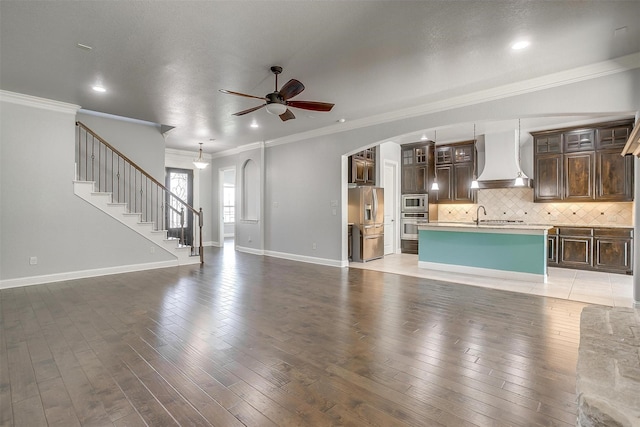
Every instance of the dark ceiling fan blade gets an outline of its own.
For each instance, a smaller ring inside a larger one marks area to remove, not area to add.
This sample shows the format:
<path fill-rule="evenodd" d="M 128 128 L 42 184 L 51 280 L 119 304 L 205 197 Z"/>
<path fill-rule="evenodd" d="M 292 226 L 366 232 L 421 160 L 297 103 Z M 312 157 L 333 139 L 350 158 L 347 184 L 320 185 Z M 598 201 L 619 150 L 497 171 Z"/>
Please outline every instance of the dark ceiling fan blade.
<path fill-rule="evenodd" d="M 315 111 L 328 112 L 333 108 L 334 104 L 322 102 L 306 101 L 286 101 L 286 105 L 293 107 L 298 108 Z"/>
<path fill-rule="evenodd" d="M 279 92 L 283 100 L 289 99 L 297 95 L 303 91 L 305 87 L 301 82 L 295 79 L 291 79 L 281 88 Z"/>
<path fill-rule="evenodd" d="M 266 106 L 266 104 L 262 104 L 262 105 L 245 110 L 235 113 L 233 113 L 233 115 L 238 116 L 244 115 L 250 113 Z"/>
<path fill-rule="evenodd" d="M 266 98 L 252 95 L 227 90 L 223 89 L 219 89 L 220 92 L 222 93 L 236 95 L 251 98 L 266 100 Z"/>
<path fill-rule="evenodd" d="M 290 111 L 292 110 L 287 109 L 284 114 L 279 115 L 282 121 L 286 121 L 291 119 L 295 119 L 295 115 Z"/>

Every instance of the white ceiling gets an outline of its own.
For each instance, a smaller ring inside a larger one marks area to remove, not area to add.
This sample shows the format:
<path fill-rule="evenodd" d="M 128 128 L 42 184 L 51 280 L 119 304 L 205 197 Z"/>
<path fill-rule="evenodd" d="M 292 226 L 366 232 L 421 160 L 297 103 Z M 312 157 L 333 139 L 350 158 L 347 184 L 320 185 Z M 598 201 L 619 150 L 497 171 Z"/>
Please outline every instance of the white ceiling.
<path fill-rule="evenodd" d="M 176 127 L 167 134 L 166 147 L 196 151 L 201 141 L 205 151 L 211 153 L 258 141 L 268 141 L 333 125 L 340 119 L 357 120 L 570 69 L 640 52 L 640 1 L 154 1 L 1 1 L 0 6 L 0 89 L 81 105 L 84 109 L 133 118 Z M 285 69 L 279 79 L 280 86 L 293 77 L 305 83 L 306 90 L 293 99 L 336 103 L 331 113 L 321 113 L 292 109 L 297 118 L 284 122 L 262 109 L 240 117 L 231 114 L 261 104 L 259 100 L 219 93 L 224 89 L 262 96 L 274 90 L 274 79 L 268 68 L 279 64 Z M 531 47 L 521 51 L 509 49 L 512 42 L 523 37 L 531 41 Z M 465 123 L 456 131 L 468 139 L 473 126 Z M 100 95 L 90 88 L 101 83 L 108 91 Z M 78 44 L 92 46 L 92 50 L 81 49 Z M 260 128 L 249 126 L 254 119 Z M 403 137 L 415 140 L 416 134 Z"/>

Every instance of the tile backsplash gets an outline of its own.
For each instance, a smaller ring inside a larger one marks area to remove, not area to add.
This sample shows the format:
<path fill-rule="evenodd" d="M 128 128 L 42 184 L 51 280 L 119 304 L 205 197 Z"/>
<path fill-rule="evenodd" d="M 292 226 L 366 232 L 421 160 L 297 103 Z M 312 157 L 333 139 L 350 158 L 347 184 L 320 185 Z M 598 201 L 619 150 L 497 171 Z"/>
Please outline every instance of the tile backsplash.
<path fill-rule="evenodd" d="M 477 207 L 482 204 L 486 209 L 487 215 L 481 215 L 481 219 L 496 220 L 521 220 L 527 223 L 536 224 L 558 224 L 632 226 L 633 222 L 633 202 L 542 203 L 533 203 L 533 188 L 506 188 L 502 189 L 482 189 L 478 190 L 477 204 L 446 204 L 438 205 L 438 221 L 470 221 L 475 219 Z"/>

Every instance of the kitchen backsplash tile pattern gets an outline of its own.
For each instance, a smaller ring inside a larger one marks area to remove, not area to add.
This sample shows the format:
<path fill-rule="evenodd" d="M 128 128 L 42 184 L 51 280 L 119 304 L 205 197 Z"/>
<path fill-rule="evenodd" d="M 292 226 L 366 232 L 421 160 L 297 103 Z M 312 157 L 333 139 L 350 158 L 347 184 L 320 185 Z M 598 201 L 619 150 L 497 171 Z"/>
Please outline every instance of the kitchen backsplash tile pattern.
<path fill-rule="evenodd" d="M 486 208 L 487 216 L 482 215 L 481 219 L 496 220 L 521 220 L 526 223 L 537 224 L 560 224 L 627 226 L 633 226 L 633 202 L 589 203 L 533 203 L 533 188 L 502 188 L 500 189 L 478 189 L 478 204 L 446 204 L 438 205 L 438 221 L 470 221 L 475 219 L 477 208 L 481 204 Z"/>

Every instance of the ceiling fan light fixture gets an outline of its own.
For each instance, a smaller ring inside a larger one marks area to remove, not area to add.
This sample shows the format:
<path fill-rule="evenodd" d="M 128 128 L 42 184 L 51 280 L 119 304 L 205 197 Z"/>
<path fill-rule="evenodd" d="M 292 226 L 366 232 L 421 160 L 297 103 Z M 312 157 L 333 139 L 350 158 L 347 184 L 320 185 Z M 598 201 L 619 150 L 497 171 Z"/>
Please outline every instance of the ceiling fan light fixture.
<path fill-rule="evenodd" d="M 513 43 L 512 42 L 511 48 L 514 50 L 521 50 L 526 48 L 529 47 L 530 43 L 528 40 L 519 40 Z"/>
<path fill-rule="evenodd" d="M 202 143 L 200 143 L 199 156 L 198 158 L 193 161 L 194 166 L 198 169 L 205 169 L 208 165 L 209 163 L 202 158 Z"/>
<path fill-rule="evenodd" d="M 274 115 L 278 115 L 278 116 L 286 112 L 287 108 L 288 107 L 284 104 L 278 103 L 267 103 L 266 108 L 267 112 Z"/>

